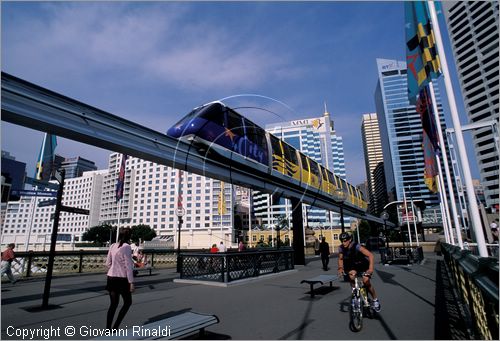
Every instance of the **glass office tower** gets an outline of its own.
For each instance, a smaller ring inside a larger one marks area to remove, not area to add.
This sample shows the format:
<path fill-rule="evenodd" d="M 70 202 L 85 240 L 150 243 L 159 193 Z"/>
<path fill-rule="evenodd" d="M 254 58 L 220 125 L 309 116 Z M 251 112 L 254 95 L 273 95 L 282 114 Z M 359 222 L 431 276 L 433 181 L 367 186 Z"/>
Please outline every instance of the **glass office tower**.
<path fill-rule="evenodd" d="M 383 59 L 377 59 L 378 75 L 378 80 L 375 93 L 375 99 L 377 114 L 379 121 L 380 133 L 383 152 L 384 166 L 387 190 L 389 194 L 389 201 L 403 200 L 403 187 L 407 197 L 412 196 L 414 200 L 419 199 L 424 200 L 427 207 L 439 206 L 439 196 L 429 191 L 424 181 L 424 157 L 422 147 L 422 126 L 420 116 L 416 111 L 414 105 L 409 104 L 407 89 L 407 67 L 405 62 Z M 434 85 L 441 124 L 441 128 L 444 133 L 445 121 L 438 88 Z"/>

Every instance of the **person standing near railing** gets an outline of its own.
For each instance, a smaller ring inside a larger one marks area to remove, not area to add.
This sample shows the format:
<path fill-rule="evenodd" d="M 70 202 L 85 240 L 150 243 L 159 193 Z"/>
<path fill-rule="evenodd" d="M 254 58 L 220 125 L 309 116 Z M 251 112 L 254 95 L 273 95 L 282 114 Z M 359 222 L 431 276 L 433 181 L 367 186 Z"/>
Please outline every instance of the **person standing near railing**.
<path fill-rule="evenodd" d="M 110 306 L 107 313 L 106 329 L 111 329 L 114 316 L 121 296 L 123 297 L 124 302 L 112 329 L 117 329 L 126 314 L 132 303 L 132 297 L 131 293 L 135 290 L 134 285 L 132 253 L 131 245 L 129 245 L 131 232 L 130 228 L 123 228 L 119 234 L 117 243 L 112 244 L 108 253 L 106 264 L 109 269 L 107 275 L 107 282 L 106 289 L 109 293 L 110 299 Z"/>
<path fill-rule="evenodd" d="M 8 244 L 6 249 L 1 253 L 1 276 L 2 278 L 4 274 L 6 274 L 12 284 L 15 284 L 17 281 L 14 276 L 12 272 L 12 262 L 15 261 L 19 264 L 21 263 L 16 259 L 15 254 L 16 253 L 12 250 L 16 247 L 14 243 L 9 243 L 11 244 Z"/>

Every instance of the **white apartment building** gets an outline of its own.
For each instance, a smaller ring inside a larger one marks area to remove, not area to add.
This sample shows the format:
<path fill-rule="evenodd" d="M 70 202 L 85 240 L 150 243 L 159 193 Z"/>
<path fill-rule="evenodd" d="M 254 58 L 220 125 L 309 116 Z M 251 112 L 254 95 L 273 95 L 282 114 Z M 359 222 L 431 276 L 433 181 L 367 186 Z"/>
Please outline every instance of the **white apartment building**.
<path fill-rule="evenodd" d="M 53 226 L 53 220 L 51 216 L 55 210 L 55 205 L 39 207 L 39 202 L 55 199 L 51 197 L 33 196 L 21 196 L 20 201 L 8 201 L 1 227 L 1 244 L 16 243 L 18 251 L 41 250 L 49 248 Z M 70 246 L 75 242 L 81 241 L 81 236 L 88 228 L 99 224 L 99 219 L 102 181 L 107 170 L 102 171 L 92 171 L 83 173 L 82 177 L 66 179 L 64 188 L 62 204 L 69 207 L 75 207 L 90 210 L 90 215 L 83 215 L 65 212 L 61 212 L 58 231 L 58 243 Z"/>
<path fill-rule="evenodd" d="M 116 187 L 122 156 L 118 153 L 111 153 L 109 160 L 109 168 L 105 170 L 85 172 L 82 177 L 66 179 L 62 205 L 90 210 L 90 215 L 61 212 L 58 234 L 58 246 L 65 245 L 69 249 L 77 242 L 81 241 L 83 233 L 89 228 L 104 223 L 122 227 L 144 224 L 154 229 L 158 236 L 172 239 L 177 247 L 179 220 L 177 214 L 177 207 L 179 199 L 179 170 L 133 157 L 126 159 L 124 188 L 122 200 L 116 201 Z M 233 207 L 238 206 L 241 215 L 240 224 L 244 229 L 248 224 L 248 189 L 224 183 L 225 213 L 218 210 L 221 193 L 221 181 L 181 171 L 183 177 L 180 182 L 181 200 L 184 214 L 181 229 L 181 248 L 208 248 L 214 243 L 219 244 L 221 240 L 228 246 L 236 247 L 238 234 L 234 229 L 234 216 Z M 41 250 L 49 248 L 53 224 L 51 217 L 55 210 L 55 206 L 38 207 L 39 202 L 54 198 L 24 196 L 18 201 L 8 203 L 2 223 L 1 245 L 13 242 L 18 245 L 17 250 L 22 251 L 31 249 Z M 25 244 L 29 239 L 29 247 Z"/>
<path fill-rule="evenodd" d="M 224 183 L 224 196 L 226 211 L 221 215 L 218 209 L 221 187 L 220 181 L 183 171 L 179 187 L 179 170 L 152 162 L 133 157 L 126 159 L 124 188 L 122 200 L 116 201 L 116 186 L 122 158 L 120 153 L 112 153 L 109 160 L 109 173 L 104 176 L 102 195 L 100 222 L 127 227 L 142 224 L 149 225 L 160 236 L 174 238 L 174 245 L 177 246 L 179 220 L 177 213 L 180 188 L 182 206 L 184 210 L 183 221 L 181 228 L 181 248 L 208 248 L 214 243 L 219 244 L 221 240 L 227 245 L 237 246 L 235 232 L 233 228 L 234 215 L 233 208 L 234 204 L 247 200 L 247 190 L 234 188 L 230 183 Z"/>

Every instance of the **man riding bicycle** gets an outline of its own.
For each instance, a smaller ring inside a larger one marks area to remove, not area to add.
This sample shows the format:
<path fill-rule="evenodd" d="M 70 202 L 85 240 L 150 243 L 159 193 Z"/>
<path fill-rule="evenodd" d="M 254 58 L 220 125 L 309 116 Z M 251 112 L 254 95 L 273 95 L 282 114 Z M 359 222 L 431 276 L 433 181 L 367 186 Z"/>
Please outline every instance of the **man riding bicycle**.
<path fill-rule="evenodd" d="M 373 298 L 372 308 L 378 313 L 381 309 L 374 287 L 369 280 L 372 275 L 374 270 L 374 257 L 372 253 L 364 247 L 357 243 L 352 241 L 352 236 L 346 232 L 342 232 L 339 238 L 342 244 L 339 246 L 338 253 L 338 271 L 339 275 L 344 275 L 344 273 L 348 273 L 352 288 L 354 285 L 354 281 L 358 272 L 364 273 L 362 279 L 363 283 L 367 290 Z"/>

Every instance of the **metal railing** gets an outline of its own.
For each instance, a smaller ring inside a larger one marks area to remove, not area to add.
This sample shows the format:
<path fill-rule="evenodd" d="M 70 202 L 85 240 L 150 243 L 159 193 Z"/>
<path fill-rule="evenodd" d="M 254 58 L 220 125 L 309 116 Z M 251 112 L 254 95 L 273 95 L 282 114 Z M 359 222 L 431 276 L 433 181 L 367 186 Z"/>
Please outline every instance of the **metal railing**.
<path fill-rule="evenodd" d="M 486 244 L 487 252 L 488 252 L 488 256 L 493 257 L 499 257 L 499 244 Z M 464 250 L 468 250 L 469 251 L 474 255 L 479 256 L 479 250 L 477 244 L 478 243 L 474 243 L 464 242 L 463 243 Z"/>
<path fill-rule="evenodd" d="M 391 247 L 387 248 L 383 247 L 379 248 L 382 263 L 385 264 L 397 262 L 401 262 L 407 264 L 415 263 L 420 262 L 424 259 L 423 252 L 423 247 Z"/>
<path fill-rule="evenodd" d="M 261 275 L 280 272 L 294 269 L 294 264 L 293 249 L 289 248 L 284 248 L 276 250 L 254 251 L 215 253 L 181 253 L 180 279 L 185 279 L 220 282 L 225 283 L 247 278 L 256 277 Z"/>
<path fill-rule="evenodd" d="M 452 282 L 465 308 L 471 316 L 475 338 L 479 339 L 488 340 L 497 339 L 499 331 L 499 263 L 498 257 L 479 257 L 473 254 L 468 250 L 462 250 L 458 247 L 443 242 L 442 249 L 447 268 L 451 273 Z"/>
<path fill-rule="evenodd" d="M 56 251 L 53 270 L 54 275 L 85 273 L 102 273 L 107 271 L 106 262 L 107 250 L 81 250 L 79 251 Z M 16 252 L 16 258 L 19 262 L 12 262 L 12 270 L 14 275 L 24 277 L 29 277 L 44 276 L 47 270 L 47 266 L 49 255 L 49 251 L 31 251 L 27 252 Z M 176 261 L 176 254 L 174 250 L 166 250 L 150 249 L 144 251 L 150 265 L 156 268 L 164 268 L 175 267 Z"/>

